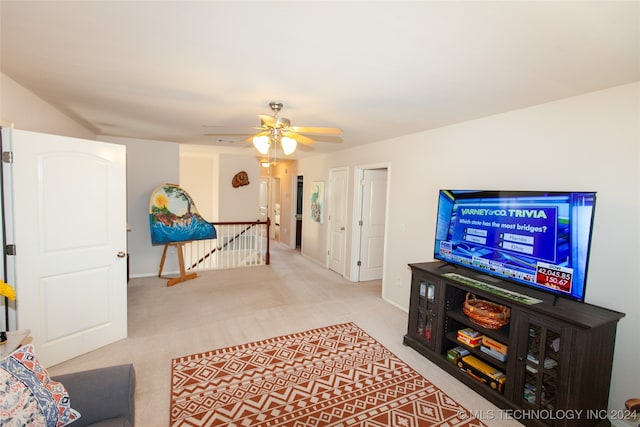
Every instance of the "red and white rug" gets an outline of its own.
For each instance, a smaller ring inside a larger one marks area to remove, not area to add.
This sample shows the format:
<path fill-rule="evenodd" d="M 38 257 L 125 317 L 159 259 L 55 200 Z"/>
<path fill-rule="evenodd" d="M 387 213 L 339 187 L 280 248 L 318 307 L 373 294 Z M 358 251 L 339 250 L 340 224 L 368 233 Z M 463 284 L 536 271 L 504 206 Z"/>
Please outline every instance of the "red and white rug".
<path fill-rule="evenodd" d="M 345 323 L 174 359 L 172 363 L 171 426 L 236 426 L 240 427 L 307 426 L 403 426 L 485 426 L 467 411 L 353 323 Z"/>

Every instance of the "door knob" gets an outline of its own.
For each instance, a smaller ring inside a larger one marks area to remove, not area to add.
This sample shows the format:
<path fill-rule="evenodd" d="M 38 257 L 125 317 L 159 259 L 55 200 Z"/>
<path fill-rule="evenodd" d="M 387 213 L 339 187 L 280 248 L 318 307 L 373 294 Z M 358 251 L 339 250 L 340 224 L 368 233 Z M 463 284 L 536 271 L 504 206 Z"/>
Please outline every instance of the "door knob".
<path fill-rule="evenodd" d="M 122 258 L 124 258 L 126 255 L 126 253 L 122 251 L 120 251 L 117 253 L 117 257 Z"/>
<path fill-rule="evenodd" d="M 345 230 L 345 227 L 341 227 L 340 230 L 343 231 Z"/>

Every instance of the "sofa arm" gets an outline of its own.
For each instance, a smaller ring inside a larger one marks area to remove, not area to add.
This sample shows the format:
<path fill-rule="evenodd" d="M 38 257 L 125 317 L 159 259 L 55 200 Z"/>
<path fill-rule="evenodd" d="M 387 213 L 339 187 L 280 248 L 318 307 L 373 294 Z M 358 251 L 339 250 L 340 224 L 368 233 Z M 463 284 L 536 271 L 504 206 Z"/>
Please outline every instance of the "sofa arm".
<path fill-rule="evenodd" d="M 81 418 L 73 423 L 73 427 L 80 427 L 97 423 L 102 421 L 121 417 L 132 426 L 134 425 L 134 408 L 135 370 L 133 364 L 126 364 L 54 376 L 53 380 L 61 382 L 65 387 L 69 394 L 72 408 L 76 410 L 81 414 Z"/>

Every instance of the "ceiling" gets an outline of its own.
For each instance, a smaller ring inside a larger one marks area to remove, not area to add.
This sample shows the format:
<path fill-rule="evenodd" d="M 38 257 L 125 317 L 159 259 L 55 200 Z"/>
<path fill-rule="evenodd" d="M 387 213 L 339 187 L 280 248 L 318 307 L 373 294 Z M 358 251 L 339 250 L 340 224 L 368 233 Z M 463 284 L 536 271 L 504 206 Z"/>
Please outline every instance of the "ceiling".
<path fill-rule="evenodd" d="M 251 133 L 260 123 L 257 114 L 271 114 L 268 101 L 283 101 L 282 116 L 289 118 L 293 126 L 340 127 L 344 132 L 341 143 L 319 142 L 309 151 L 296 150 L 298 156 L 337 150 L 448 125 L 640 80 L 640 1 L 390 1 L 287 1 L 1 1 L 1 72 L 93 130 L 96 134 L 216 146 L 243 146 L 242 137 L 232 133 Z"/>

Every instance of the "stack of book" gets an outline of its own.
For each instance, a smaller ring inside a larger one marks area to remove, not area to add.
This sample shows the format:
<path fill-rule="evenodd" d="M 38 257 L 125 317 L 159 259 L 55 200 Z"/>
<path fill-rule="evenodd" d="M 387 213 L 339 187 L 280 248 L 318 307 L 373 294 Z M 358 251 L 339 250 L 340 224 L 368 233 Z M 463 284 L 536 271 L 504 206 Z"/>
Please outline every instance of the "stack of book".
<path fill-rule="evenodd" d="M 557 366 L 557 361 L 547 357 L 544 360 L 544 369 L 551 369 Z M 527 360 L 537 366 L 541 365 L 540 364 L 538 358 L 533 354 L 529 353 L 527 356 Z M 534 374 L 538 372 L 537 368 L 527 363 L 526 370 Z"/>
<path fill-rule="evenodd" d="M 470 354 L 470 352 L 466 349 L 460 346 L 457 346 L 447 351 L 447 360 L 456 365 L 457 365 L 459 359 L 462 357 Z"/>
<path fill-rule="evenodd" d="M 477 331 L 471 328 L 467 328 L 463 329 L 457 331 L 457 340 L 465 344 L 470 347 L 474 348 L 480 346 L 482 342 L 483 335 Z"/>
<path fill-rule="evenodd" d="M 483 336 L 480 350 L 485 353 L 498 360 L 505 363 L 507 356 L 508 346 L 493 339 L 486 336 Z"/>
<path fill-rule="evenodd" d="M 458 366 L 468 374 L 479 382 L 487 384 L 493 389 L 501 393 L 503 392 L 506 379 L 506 375 L 501 371 L 471 355 L 467 355 L 459 359 Z"/>

